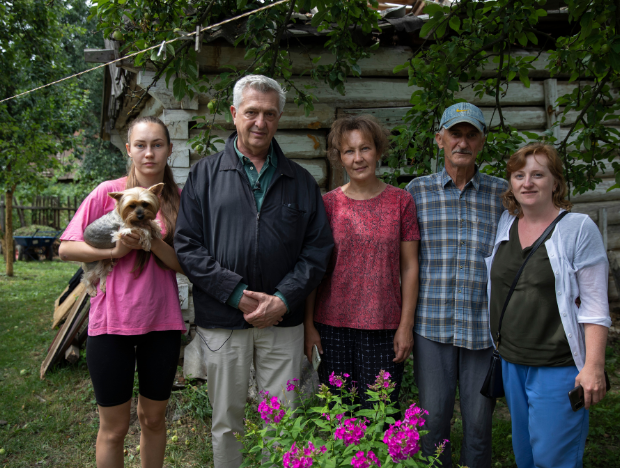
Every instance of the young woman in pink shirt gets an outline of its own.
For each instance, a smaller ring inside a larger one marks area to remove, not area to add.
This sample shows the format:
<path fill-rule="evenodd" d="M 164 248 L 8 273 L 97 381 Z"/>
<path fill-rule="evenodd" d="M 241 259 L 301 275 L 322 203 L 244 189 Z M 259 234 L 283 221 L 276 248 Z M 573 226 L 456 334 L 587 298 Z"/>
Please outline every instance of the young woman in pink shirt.
<path fill-rule="evenodd" d="M 167 161 L 172 149 L 167 128 L 158 118 L 144 117 L 133 122 L 128 131 L 127 152 L 132 161 L 128 176 L 102 183 L 84 200 L 61 238 L 60 255 L 63 260 L 89 262 L 105 259 L 118 259 L 107 280 L 105 293 L 97 286 L 97 294 L 91 301 L 87 347 L 87 361 L 99 409 L 100 423 L 96 446 L 97 468 L 122 467 L 124 462 L 123 446 L 129 425 L 134 372 L 137 366 L 139 384 L 138 415 L 141 427 L 141 461 L 143 467 L 162 467 L 166 442 L 165 412 L 178 362 L 181 335 L 185 328 L 180 309 L 175 272 L 181 272 L 172 244 L 180 197 L 179 191 Z M 146 188 L 162 182 L 165 184 L 160 197 L 161 207 L 157 217 L 162 227 L 162 239 L 153 239 L 149 258 L 143 268 L 133 271 L 137 253 L 141 249 L 138 236 L 133 234 L 126 235 L 111 249 L 97 249 L 85 243 L 83 235 L 85 228 L 94 221 L 114 209 L 116 202 L 107 194 L 138 186 Z M 165 270 L 157 264 L 156 258 L 165 266 Z"/>

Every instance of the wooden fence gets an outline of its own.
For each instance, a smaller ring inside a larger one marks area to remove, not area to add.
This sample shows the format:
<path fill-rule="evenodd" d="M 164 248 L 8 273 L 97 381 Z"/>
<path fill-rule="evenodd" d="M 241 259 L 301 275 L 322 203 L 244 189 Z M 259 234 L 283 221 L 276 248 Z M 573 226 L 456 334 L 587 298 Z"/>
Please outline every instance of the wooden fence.
<path fill-rule="evenodd" d="M 32 225 L 41 225 L 48 226 L 57 230 L 63 229 L 75 213 L 81 202 L 77 197 L 66 197 L 66 200 L 58 196 L 36 196 L 31 206 L 22 205 L 17 197 L 13 197 L 13 212 L 19 221 L 20 226 L 14 225 L 14 228 Z M 6 214 L 5 207 L 6 207 L 4 195 L 0 196 L 0 230 L 5 231 L 5 226 Z"/>

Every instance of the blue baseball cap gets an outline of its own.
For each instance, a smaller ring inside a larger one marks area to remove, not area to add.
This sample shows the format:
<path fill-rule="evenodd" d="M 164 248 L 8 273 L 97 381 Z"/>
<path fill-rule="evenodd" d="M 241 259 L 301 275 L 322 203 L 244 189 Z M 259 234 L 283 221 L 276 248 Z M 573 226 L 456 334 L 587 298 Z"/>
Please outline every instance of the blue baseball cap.
<path fill-rule="evenodd" d="M 440 121 L 440 129 L 444 127 L 448 129 L 456 124 L 465 122 L 474 125 L 481 133 L 486 134 L 487 127 L 485 119 L 480 109 L 475 105 L 465 102 L 452 105 L 445 110 Z"/>

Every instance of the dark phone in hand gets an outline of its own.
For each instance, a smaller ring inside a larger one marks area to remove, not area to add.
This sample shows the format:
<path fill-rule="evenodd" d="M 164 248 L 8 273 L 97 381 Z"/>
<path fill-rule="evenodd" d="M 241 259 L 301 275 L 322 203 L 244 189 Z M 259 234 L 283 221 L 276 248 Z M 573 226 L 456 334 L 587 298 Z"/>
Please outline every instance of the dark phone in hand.
<path fill-rule="evenodd" d="M 584 393 L 583 389 L 581 385 L 580 385 L 568 392 L 569 399 L 571 406 L 572 410 L 576 412 L 584 406 Z M 606 389 L 607 393 L 611 388 L 609 378 L 606 370 L 604 374 L 605 378 Z"/>

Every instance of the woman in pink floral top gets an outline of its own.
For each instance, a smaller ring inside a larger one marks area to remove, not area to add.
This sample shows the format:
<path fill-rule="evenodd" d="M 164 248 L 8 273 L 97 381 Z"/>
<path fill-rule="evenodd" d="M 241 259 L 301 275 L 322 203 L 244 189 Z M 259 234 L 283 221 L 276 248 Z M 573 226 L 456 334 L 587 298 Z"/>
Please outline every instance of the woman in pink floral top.
<path fill-rule="evenodd" d="M 313 346 L 317 345 L 322 361 L 319 370 L 319 380 L 328 386 L 330 374 L 348 374 L 357 385 L 364 409 L 372 406 L 365 401 L 365 391 L 382 369 L 390 373 L 396 387 L 390 398 L 397 401 L 404 368 L 404 362 L 412 351 L 414 316 L 418 291 L 418 247 L 420 238 L 414 201 L 408 192 L 386 184 L 375 176 L 377 163 L 388 147 L 387 132 L 371 116 L 355 116 L 337 120 L 332 126 L 328 142 L 330 159 L 343 165 L 351 181 L 324 196 L 324 203 L 333 233 L 335 245 L 327 275 L 317 289 L 306 301 L 305 334 L 305 355 L 311 360 Z"/>

